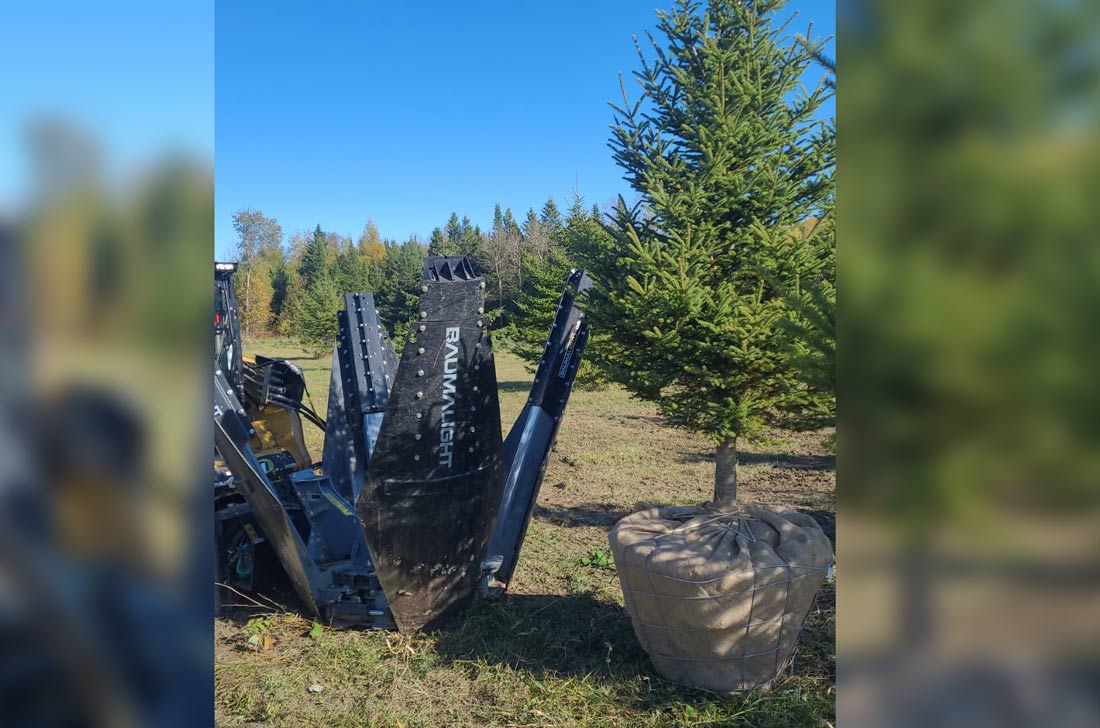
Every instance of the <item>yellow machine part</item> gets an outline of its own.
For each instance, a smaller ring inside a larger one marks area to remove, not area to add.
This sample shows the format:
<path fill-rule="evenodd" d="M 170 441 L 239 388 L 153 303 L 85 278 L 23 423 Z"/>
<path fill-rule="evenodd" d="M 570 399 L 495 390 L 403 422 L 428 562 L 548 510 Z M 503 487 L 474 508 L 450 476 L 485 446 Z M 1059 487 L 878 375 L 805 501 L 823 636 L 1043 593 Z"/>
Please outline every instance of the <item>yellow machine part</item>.
<path fill-rule="evenodd" d="M 249 408 L 249 414 L 255 433 L 249 444 L 258 457 L 274 451 L 284 450 L 290 453 L 301 470 L 313 464 L 305 444 L 305 440 L 300 417 L 297 412 L 275 405 L 269 405 L 259 408 Z M 246 364 L 255 365 L 255 357 L 245 354 L 242 358 Z"/>

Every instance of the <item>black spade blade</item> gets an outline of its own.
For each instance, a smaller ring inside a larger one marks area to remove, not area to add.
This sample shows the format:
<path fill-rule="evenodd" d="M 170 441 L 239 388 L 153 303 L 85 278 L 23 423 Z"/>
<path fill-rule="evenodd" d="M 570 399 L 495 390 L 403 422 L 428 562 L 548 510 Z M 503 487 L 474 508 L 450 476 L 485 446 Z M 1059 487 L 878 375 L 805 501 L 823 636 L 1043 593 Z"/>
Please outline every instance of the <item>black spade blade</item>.
<path fill-rule="evenodd" d="M 496 378 L 487 317 L 482 313 L 484 302 L 483 278 L 475 276 L 466 259 L 433 257 L 426 260 L 418 319 L 412 323 L 357 507 L 378 576 L 397 625 L 403 632 L 432 628 L 470 604 L 475 597 L 503 486 L 502 441 Z"/>

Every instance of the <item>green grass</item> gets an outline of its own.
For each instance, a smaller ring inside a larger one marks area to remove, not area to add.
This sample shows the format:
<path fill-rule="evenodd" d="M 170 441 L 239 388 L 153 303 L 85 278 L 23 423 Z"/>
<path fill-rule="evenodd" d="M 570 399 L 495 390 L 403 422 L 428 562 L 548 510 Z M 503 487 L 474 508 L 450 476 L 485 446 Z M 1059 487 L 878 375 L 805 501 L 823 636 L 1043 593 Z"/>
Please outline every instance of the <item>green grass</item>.
<path fill-rule="evenodd" d="M 219 725 L 434 726 L 781 726 L 826 725 L 835 723 L 835 582 L 826 584 L 806 625 L 792 672 L 769 689 L 726 698 L 678 686 L 659 679 L 634 637 L 613 569 L 598 564 L 598 554 L 607 550 L 607 532 L 617 519 L 643 504 L 692 503 L 708 498 L 713 477 L 713 451 L 704 439 L 664 426 L 653 407 L 614 389 L 573 392 L 508 596 L 477 607 L 464 619 L 433 635 L 412 635 L 325 628 L 319 638 L 309 637 L 312 623 L 291 610 L 266 613 L 263 623 L 247 623 L 262 612 L 248 610 L 217 620 L 216 706 Z M 782 446 L 744 449 L 740 500 L 797 507 L 814 514 L 831 535 L 835 510 L 835 476 L 831 457 L 822 444 L 829 433 L 779 434 Z M 294 360 L 302 366 L 319 412 L 327 406 L 329 357 L 313 358 L 291 343 L 265 339 L 245 349 Z M 531 375 L 517 357 L 499 350 L 496 359 L 505 432 L 520 412 Z M 264 652 L 248 641 L 259 630 L 275 640 Z M 307 434 L 310 451 L 320 455 L 321 433 Z M 311 683 L 323 686 L 322 693 L 309 693 Z"/>

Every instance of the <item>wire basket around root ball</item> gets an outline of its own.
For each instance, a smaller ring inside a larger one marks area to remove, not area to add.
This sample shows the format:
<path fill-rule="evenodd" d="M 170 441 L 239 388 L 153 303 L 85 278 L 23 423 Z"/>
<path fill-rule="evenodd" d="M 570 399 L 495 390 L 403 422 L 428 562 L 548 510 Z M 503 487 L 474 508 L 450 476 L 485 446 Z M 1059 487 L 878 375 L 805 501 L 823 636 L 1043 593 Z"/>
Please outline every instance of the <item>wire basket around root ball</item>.
<path fill-rule="evenodd" d="M 617 522 L 609 537 L 626 606 L 636 634 L 659 674 L 672 681 L 722 694 L 768 685 L 792 663 L 801 629 L 834 557 L 829 540 L 812 517 L 794 511 L 747 506 L 744 511 L 729 512 L 709 505 L 655 508 L 630 515 Z"/>

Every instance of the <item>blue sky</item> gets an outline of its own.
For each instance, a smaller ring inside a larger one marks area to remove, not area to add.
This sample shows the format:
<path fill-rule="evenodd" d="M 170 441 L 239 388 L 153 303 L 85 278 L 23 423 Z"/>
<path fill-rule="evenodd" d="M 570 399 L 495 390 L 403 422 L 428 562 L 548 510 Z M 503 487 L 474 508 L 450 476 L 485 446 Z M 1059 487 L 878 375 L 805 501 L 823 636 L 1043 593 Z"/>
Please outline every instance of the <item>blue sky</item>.
<path fill-rule="evenodd" d="M 156 3 L 121 0 L 88 3 L 42 0 L 32 3 L 6 2 L 0 27 L 0 99 L 0 215 L 18 210 L 26 201 L 32 176 L 26 137 L 28 126 L 42 119 L 62 120 L 95 142 L 100 151 L 105 172 L 115 179 L 168 153 L 183 153 L 205 160 L 213 159 L 214 131 L 214 3 L 177 0 Z"/>
<path fill-rule="evenodd" d="M 562 206 L 575 185 L 589 203 L 605 203 L 628 191 L 606 145 L 612 113 L 607 104 L 619 97 L 619 72 L 628 77 L 638 64 L 630 36 L 655 27 L 655 8 L 672 4 L 621 0 L 534 2 L 299 3 L 218 1 L 216 19 L 216 241 L 219 258 L 233 254 L 232 212 L 252 207 L 278 219 L 287 234 L 316 226 L 357 238 L 368 217 L 374 219 L 384 237 L 402 240 L 414 233 L 425 238 L 454 211 L 486 227 L 497 201 L 521 217 L 530 206 L 538 210 L 550 195 Z M 834 3 L 827 0 L 790 2 L 785 12 L 800 11 L 790 30 L 801 33 L 812 20 L 816 37 L 835 35 Z"/>

